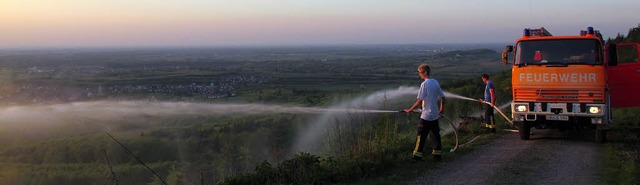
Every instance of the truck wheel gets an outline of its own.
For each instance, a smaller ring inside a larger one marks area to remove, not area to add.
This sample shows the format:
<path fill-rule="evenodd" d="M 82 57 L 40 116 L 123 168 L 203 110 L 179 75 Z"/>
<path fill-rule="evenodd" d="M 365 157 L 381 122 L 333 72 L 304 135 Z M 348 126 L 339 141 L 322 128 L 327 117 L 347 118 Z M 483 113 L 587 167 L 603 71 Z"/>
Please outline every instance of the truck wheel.
<path fill-rule="evenodd" d="M 606 129 L 602 128 L 598 126 L 597 128 L 596 126 L 596 132 L 595 130 L 596 135 L 595 137 L 596 143 L 604 143 L 606 140 Z"/>
<path fill-rule="evenodd" d="M 518 130 L 520 137 L 521 140 L 529 140 L 530 138 L 531 125 L 526 122 L 520 122 L 520 124 L 518 124 Z"/>

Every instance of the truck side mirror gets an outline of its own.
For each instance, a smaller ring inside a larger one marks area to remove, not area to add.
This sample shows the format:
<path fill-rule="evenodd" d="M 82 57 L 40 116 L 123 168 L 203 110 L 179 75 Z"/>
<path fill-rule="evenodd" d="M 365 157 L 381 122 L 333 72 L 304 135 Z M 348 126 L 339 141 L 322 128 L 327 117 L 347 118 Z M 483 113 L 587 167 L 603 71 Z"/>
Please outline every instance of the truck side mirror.
<path fill-rule="evenodd" d="M 618 64 L 617 48 L 616 44 L 609 44 L 606 46 L 607 54 L 607 58 L 608 66 L 617 66 Z"/>

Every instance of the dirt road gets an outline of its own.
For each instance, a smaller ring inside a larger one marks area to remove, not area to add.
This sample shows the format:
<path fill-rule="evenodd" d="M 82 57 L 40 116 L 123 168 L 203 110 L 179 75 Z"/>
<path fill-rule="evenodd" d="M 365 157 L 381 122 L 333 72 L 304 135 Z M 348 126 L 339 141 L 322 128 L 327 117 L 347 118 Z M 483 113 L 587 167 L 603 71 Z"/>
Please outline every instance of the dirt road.
<path fill-rule="evenodd" d="M 466 155 L 439 168 L 430 171 L 420 178 L 406 183 L 411 184 L 601 184 L 605 183 L 602 177 L 602 161 L 601 146 L 590 140 L 574 136 L 570 136 L 570 132 L 562 132 L 555 130 L 535 130 L 531 140 L 524 141 L 519 139 L 518 133 L 508 133 Z"/>

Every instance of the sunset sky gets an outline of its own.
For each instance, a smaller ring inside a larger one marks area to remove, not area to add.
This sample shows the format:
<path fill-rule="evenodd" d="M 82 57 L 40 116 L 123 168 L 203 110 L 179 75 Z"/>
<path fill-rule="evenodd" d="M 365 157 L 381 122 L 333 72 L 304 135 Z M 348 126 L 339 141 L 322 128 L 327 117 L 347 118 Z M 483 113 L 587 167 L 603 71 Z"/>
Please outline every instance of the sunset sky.
<path fill-rule="evenodd" d="M 618 33 L 626 34 L 629 28 L 638 26 L 640 20 L 637 12 L 640 8 L 640 0 L 594 0 L 590 1 L 562 0 L 321 0 L 148 0 L 0 0 L 0 47 L 115 46 L 197 46 L 220 45 L 289 45 L 344 44 L 461 43 L 509 43 L 520 37 L 523 28 L 544 26 L 555 35 L 573 35 L 590 25 L 601 31 L 605 37 L 613 37 Z"/>

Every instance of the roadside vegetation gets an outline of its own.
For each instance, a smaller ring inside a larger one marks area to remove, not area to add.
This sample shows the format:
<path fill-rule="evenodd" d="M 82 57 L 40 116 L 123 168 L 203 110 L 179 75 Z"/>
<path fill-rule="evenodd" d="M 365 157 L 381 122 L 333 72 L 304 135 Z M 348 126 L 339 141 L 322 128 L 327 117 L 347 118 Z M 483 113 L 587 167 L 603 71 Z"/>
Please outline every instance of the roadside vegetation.
<path fill-rule="evenodd" d="M 606 167 L 605 171 L 607 179 L 610 184 L 635 184 L 640 181 L 640 108 L 625 108 L 623 109 L 614 110 L 614 118 L 616 118 L 615 126 L 608 132 L 607 139 L 609 142 L 605 144 L 604 153 L 606 163 Z"/>

